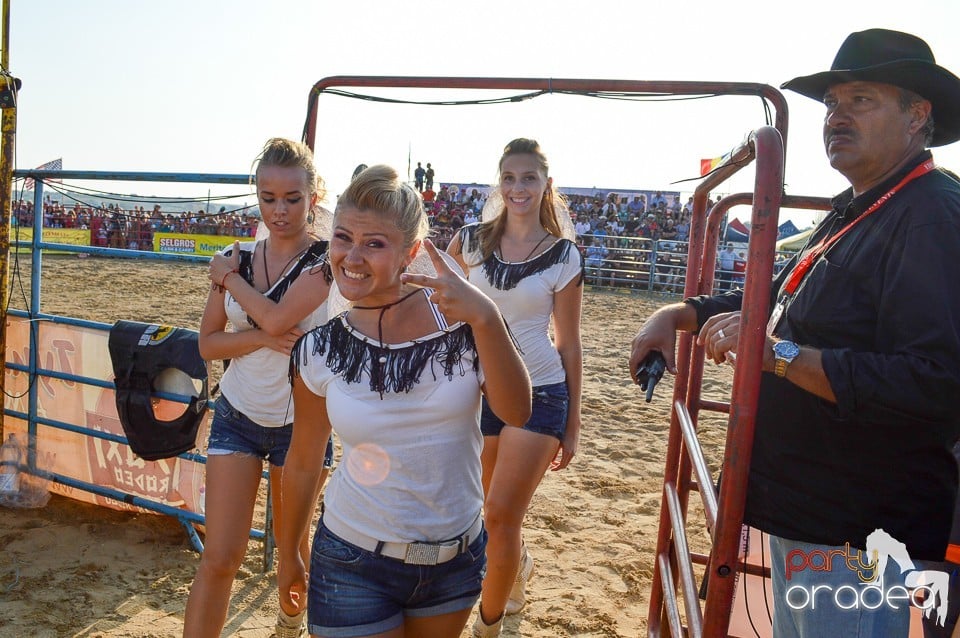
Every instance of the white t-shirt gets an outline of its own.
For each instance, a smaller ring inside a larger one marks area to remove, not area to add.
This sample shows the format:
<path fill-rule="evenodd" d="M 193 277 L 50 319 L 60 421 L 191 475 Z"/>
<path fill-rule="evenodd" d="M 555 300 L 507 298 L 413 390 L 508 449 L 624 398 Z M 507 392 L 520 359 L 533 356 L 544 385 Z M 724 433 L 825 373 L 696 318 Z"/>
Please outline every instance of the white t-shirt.
<path fill-rule="evenodd" d="M 561 358 L 549 336 L 549 326 L 554 307 L 554 294 L 562 289 L 583 272 L 583 259 L 576 245 L 568 239 L 557 239 L 550 248 L 533 258 L 522 262 L 504 262 L 495 253 L 483 264 L 478 242 L 473 240 L 478 225 L 467 225 L 460 232 L 463 258 L 469 269 L 468 279 L 497 304 L 518 344 L 533 385 L 538 386 L 564 382 L 566 377 Z"/>
<path fill-rule="evenodd" d="M 235 408 L 260 425 L 266 427 L 280 427 L 293 421 L 293 411 L 291 389 L 288 378 L 290 357 L 282 353 L 265 347 L 232 359 L 220 382 L 221 392 Z M 289 267 L 265 294 L 275 301 L 279 300 L 299 274 L 319 265 L 325 259 L 326 243 L 317 241 L 298 260 Z M 234 297 L 227 291 L 224 301 L 225 312 L 233 331 L 240 332 L 253 329 L 255 325 Z M 257 241 L 241 243 L 240 273 L 248 283 L 252 282 L 252 257 Z M 326 322 L 326 301 L 296 325 L 305 331 Z M 223 253 L 229 255 L 232 251 L 232 246 Z"/>
<path fill-rule="evenodd" d="M 343 447 L 343 457 L 324 492 L 324 524 L 336 535 L 349 537 L 350 530 L 387 542 L 443 541 L 465 532 L 480 512 L 483 500 L 480 457 L 482 438 L 479 425 L 482 377 L 470 328 L 462 322 L 411 342 L 387 345 L 386 363 L 378 361 L 383 354 L 378 342 L 352 329 L 343 313 L 301 338 L 292 356 L 304 385 L 316 395 L 325 397 L 330 422 Z M 371 371 L 386 371 L 381 384 L 371 380 Z"/>

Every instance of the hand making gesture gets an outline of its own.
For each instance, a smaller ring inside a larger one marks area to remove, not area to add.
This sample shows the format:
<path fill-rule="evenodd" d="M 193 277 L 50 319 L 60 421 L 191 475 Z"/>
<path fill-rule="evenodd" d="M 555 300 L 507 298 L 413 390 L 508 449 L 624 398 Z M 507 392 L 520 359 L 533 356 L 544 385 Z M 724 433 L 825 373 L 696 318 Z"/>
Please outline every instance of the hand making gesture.
<path fill-rule="evenodd" d="M 493 321 L 501 321 L 500 313 L 495 304 L 475 286 L 454 270 L 429 239 L 423 239 L 423 245 L 437 273 L 433 276 L 424 274 L 404 273 L 400 279 L 405 283 L 433 289 L 430 299 L 450 321 L 462 321 L 471 325 Z"/>

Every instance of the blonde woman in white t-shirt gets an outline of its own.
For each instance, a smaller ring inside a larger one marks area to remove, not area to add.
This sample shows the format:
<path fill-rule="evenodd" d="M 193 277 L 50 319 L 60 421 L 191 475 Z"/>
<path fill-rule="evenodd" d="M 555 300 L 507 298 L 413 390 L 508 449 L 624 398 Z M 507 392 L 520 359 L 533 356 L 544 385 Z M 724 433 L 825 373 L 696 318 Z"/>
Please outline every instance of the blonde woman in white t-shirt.
<path fill-rule="evenodd" d="M 583 273 L 583 259 L 575 243 L 575 232 L 562 197 L 554 187 L 546 158 L 536 141 L 522 138 L 509 142 L 499 162 L 499 187 L 490 196 L 480 224 L 463 227 L 447 249 L 468 273 L 470 281 L 496 302 L 517 342 L 533 384 L 533 415 L 522 428 L 503 428 L 503 423 L 484 406 L 480 424 L 484 435 L 483 471 L 485 523 L 490 537 L 487 551 L 488 565 L 474 636 L 498 636 L 504 613 L 517 613 L 525 606 L 526 584 L 533 572 L 533 561 L 522 539 L 522 523 L 534 493 L 547 470 L 564 470 L 576 453 L 579 441 L 582 365 L 580 327 Z M 554 329 L 554 341 L 548 333 L 551 321 Z"/>
<path fill-rule="evenodd" d="M 485 562 L 486 535 L 483 530 L 479 411 L 482 394 L 502 420 L 517 427 L 530 416 L 530 381 L 496 305 L 456 272 L 460 269 L 425 239 L 429 229 L 420 195 L 391 168 L 380 164 L 363 170 L 337 200 L 329 259 L 335 283 L 330 296 L 331 312 L 342 296 L 347 309 L 301 337 L 294 348 L 291 367 L 295 408 L 293 438 L 284 472 L 282 497 L 288 516 L 280 532 L 279 586 L 282 604 L 308 610 L 308 626 L 313 636 L 459 637 L 480 594 Z M 317 454 L 333 429 L 344 448 L 341 460 L 324 493 L 324 511 L 314 536 L 309 572 L 294 546 L 300 530 L 308 521 L 322 473 Z"/>

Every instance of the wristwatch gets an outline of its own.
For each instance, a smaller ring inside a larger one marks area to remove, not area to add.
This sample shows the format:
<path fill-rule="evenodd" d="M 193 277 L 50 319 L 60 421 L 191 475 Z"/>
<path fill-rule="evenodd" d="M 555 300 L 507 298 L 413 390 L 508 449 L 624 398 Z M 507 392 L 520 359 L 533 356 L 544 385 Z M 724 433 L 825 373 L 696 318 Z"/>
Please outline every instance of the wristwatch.
<path fill-rule="evenodd" d="M 784 377 L 786 374 L 787 366 L 800 354 L 800 349 L 798 345 L 792 341 L 782 340 L 773 345 L 773 349 L 775 360 L 775 367 L 774 372 L 779 377 Z"/>

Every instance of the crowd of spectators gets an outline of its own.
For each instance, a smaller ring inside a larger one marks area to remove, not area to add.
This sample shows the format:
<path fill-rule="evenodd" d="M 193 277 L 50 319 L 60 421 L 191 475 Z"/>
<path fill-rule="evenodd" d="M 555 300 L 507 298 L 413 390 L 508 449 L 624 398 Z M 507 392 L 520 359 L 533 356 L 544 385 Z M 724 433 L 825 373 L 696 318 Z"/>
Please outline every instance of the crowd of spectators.
<path fill-rule="evenodd" d="M 583 246 L 583 237 L 593 236 L 644 237 L 649 239 L 685 242 L 689 234 L 689 221 L 692 197 L 683 206 L 675 195 L 666 196 L 657 191 L 648 204 L 644 195 L 634 196 L 632 200 L 616 193 L 568 196 L 568 205 L 578 238 Z M 479 189 L 461 189 L 455 185 L 442 185 L 437 193 L 428 187 L 422 194 L 438 245 L 444 245 L 458 228 L 479 219 L 487 195 Z"/>
<path fill-rule="evenodd" d="M 469 192 L 456 186 L 441 185 L 439 192 L 427 187 L 422 193 L 424 203 L 433 232 L 431 239 L 439 248 L 445 249 L 450 240 L 457 230 L 464 225 L 479 221 L 483 207 L 486 202 L 486 193 L 474 188 Z"/>
<path fill-rule="evenodd" d="M 693 202 L 691 197 L 683 204 L 676 195 L 657 192 L 648 200 L 643 194 L 630 197 L 612 193 L 566 196 L 579 247 L 584 254 L 587 282 L 603 286 L 622 286 L 674 293 L 682 292 L 686 269 L 687 250 Z M 43 227 L 90 230 L 92 246 L 146 250 L 152 250 L 154 233 L 161 232 L 246 237 L 255 236 L 259 217 L 250 211 L 228 211 L 222 206 L 217 213 L 206 213 L 202 204 L 196 211 L 165 211 L 156 203 L 150 211 L 140 204 L 124 208 L 115 203 L 92 206 L 81 203 L 67 206 L 48 197 L 43 206 Z M 443 185 L 435 192 L 431 185 L 421 192 L 433 231 L 432 239 L 439 248 L 444 249 L 456 231 L 463 225 L 479 221 L 487 197 L 485 189 Z M 719 252 L 715 278 L 721 290 L 742 284 L 746 267 L 743 250 L 737 254 L 729 244 Z M 31 228 L 35 220 L 32 201 L 19 200 L 13 204 L 13 224 Z"/>
<path fill-rule="evenodd" d="M 572 196 L 568 201 L 578 237 L 604 237 L 643 238 L 668 242 L 686 242 L 689 236 L 692 196 L 686 203 L 681 205 L 679 198 L 674 196 L 667 197 L 658 191 L 648 203 L 644 195 L 634 196 L 632 200 L 612 192 L 605 197 Z M 627 242 L 614 242 L 624 246 Z"/>
<path fill-rule="evenodd" d="M 587 281 L 594 285 L 627 287 L 680 294 L 683 290 L 687 261 L 687 251 L 693 203 L 692 196 L 683 204 L 677 196 L 656 192 L 648 202 L 645 195 L 626 197 L 616 193 L 588 195 L 568 195 L 567 200 L 579 247 L 584 255 Z M 486 198 L 485 193 L 479 189 L 461 189 L 456 186 L 442 185 L 437 193 L 428 188 L 422 192 L 433 230 L 432 240 L 444 249 L 455 232 L 462 226 L 479 220 Z M 735 252 L 731 243 L 719 253 L 715 278 L 717 287 L 723 290 L 743 284 L 746 268 L 744 251 Z M 650 281 L 651 268 L 654 276 Z"/>
<path fill-rule="evenodd" d="M 646 195 L 636 195 L 630 198 L 611 192 L 604 197 L 572 196 L 569 201 L 578 241 L 584 251 L 587 281 L 595 285 L 608 286 L 624 286 L 651 290 L 660 289 L 669 292 L 679 292 L 682 288 L 686 257 L 686 244 L 689 234 L 692 199 L 682 206 L 677 196 L 666 196 L 657 191 L 648 202 Z M 654 281 L 650 281 L 650 270 L 654 271 Z"/>
<path fill-rule="evenodd" d="M 77 202 L 70 206 L 64 206 L 61 202 L 52 200 L 48 197 L 43 206 L 43 228 L 54 228 L 86 230 L 91 232 L 90 243 L 94 246 L 146 250 L 152 250 L 154 233 L 161 232 L 247 237 L 255 236 L 259 218 L 249 211 L 228 211 L 222 206 L 217 213 L 206 213 L 202 204 L 194 211 L 164 212 L 160 204 L 154 204 L 151 211 L 140 205 L 134 205 L 126 209 L 115 203 L 92 206 Z M 31 228 L 34 223 L 34 206 L 32 201 L 17 200 L 13 205 L 12 216 L 14 225 Z"/>
<path fill-rule="evenodd" d="M 571 197 L 571 208 L 575 213 L 578 241 L 584 252 L 588 281 L 597 285 L 630 287 L 678 294 L 682 293 L 686 274 L 688 242 L 693 204 L 692 196 L 683 204 L 674 196 L 665 197 L 658 191 L 649 203 L 643 195 L 627 199 L 612 193 L 605 198 Z M 718 254 L 714 277 L 717 290 L 727 290 L 744 284 L 747 262 L 745 252 L 728 241 Z M 719 199 L 718 195 L 715 201 L 708 200 L 708 211 Z"/>
<path fill-rule="evenodd" d="M 253 237 L 259 220 L 256 214 L 246 211 L 228 211 L 223 207 L 216 213 L 207 213 L 201 204 L 197 210 L 168 211 L 155 203 L 151 210 L 141 205 L 104 204 L 93 206 L 79 202 L 66 206 L 48 195 L 43 206 L 43 227 L 90 230 L 92 246 L 150 249 L 154 233 L 162 232 Z M 639 237 L 657 240 L 684 242 L 689 232 L 689 202 L 681 207 L 678 198 L 657 193 L 648 205 L 644 196 L 633 197 L 633 202 L 615 193 L 591 196 L 570 195 L 568 201 L 580 245 L 585 249 L 591 237 Z M 440 248 L 445 247 L 454 233 L 462 226 L 479 220 L 486 198 L 485 189 L 441 185 L 438 191 L 433 191 L 432 184 L 426 183 L 422 195 L 434 232 L 433 239 Z M 34 221 L 34 202 L 20 199 L 13 204 L 13 224 L 31 228 Z"/>

